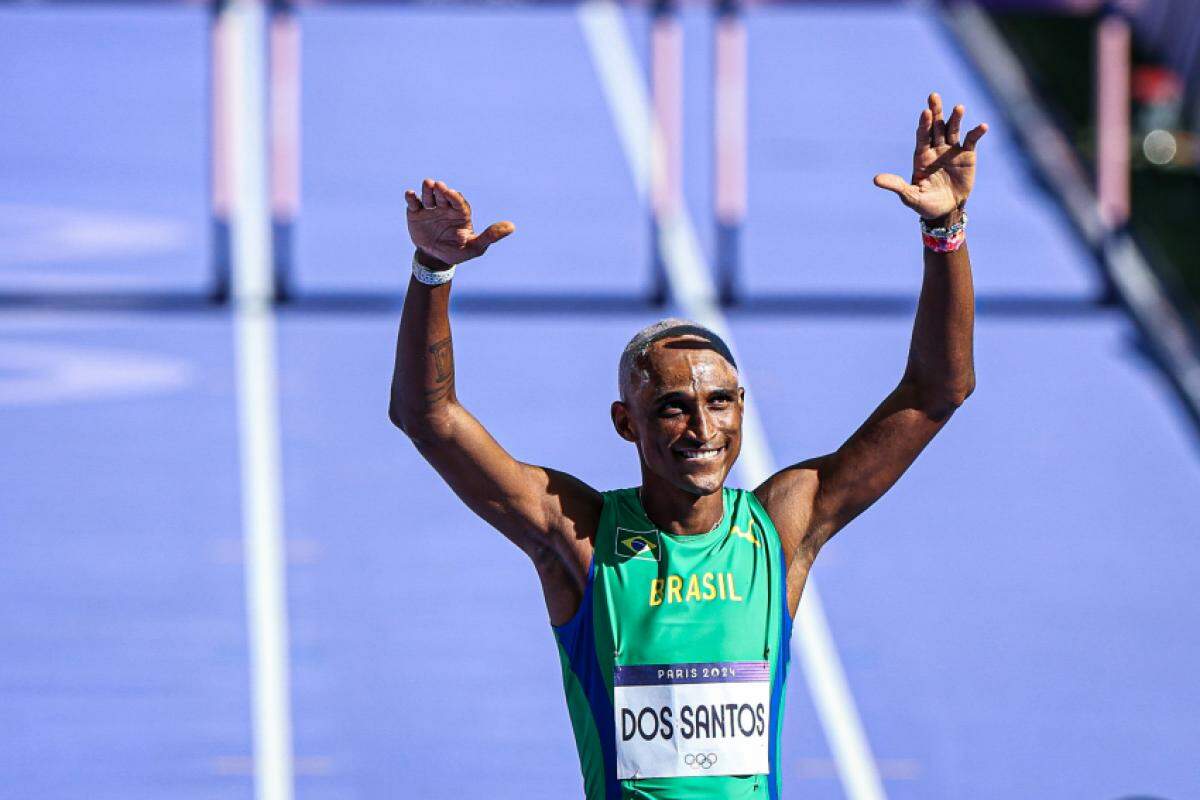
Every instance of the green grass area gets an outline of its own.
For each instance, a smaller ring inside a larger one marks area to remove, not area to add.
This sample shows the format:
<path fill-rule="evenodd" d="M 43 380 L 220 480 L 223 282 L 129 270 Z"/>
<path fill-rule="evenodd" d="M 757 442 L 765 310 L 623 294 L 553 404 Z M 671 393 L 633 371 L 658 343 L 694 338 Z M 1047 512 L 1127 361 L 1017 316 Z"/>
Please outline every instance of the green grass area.
<path fill-rule="evenodd" d="M 1024 64 L 1047 107 L 1072 140 L 1085 165 L 1091 166 L 1095 138 L 1094 123 L 1094 34 L 1097 17 L 1015 13 L 998 13 L 992 17 Z M 1177 294 L 1194 319 L 1200 321 L 1200 173 L 1193 167 L 1151 165 L 1141 154 L 1141 134 L 1136 131 L 1130 144 L 1132 153 L 1132 228 L 1168 288 Z M 1152 60 L 1150 54 L 1134 52 L 1135 64 Z"/>

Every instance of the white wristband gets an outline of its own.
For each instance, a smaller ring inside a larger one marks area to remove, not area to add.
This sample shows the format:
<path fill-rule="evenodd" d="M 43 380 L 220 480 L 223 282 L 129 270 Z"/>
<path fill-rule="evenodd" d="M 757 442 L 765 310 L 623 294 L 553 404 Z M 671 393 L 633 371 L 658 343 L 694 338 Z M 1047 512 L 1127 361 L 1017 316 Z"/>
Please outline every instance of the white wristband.
<path fill-rule="evenodd" d="M 433 286 L 441 285 L 449 282 L 454 276 L 456 267 L 452 265 L 448 269 L 438 270 L 432 270 L 419 263 L 416 252 L 414 252 L 412 264 L 412 274 L 418 281 L 426 285 Z"/>

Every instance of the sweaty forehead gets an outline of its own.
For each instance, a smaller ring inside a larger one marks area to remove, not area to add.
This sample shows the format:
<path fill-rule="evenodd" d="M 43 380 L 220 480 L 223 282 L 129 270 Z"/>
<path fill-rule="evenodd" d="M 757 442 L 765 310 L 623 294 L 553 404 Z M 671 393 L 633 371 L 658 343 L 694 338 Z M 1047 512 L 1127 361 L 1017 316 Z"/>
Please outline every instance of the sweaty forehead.
<path fill-rule="evenodd" d="M 656 394 L 666 391 L 689 391 L 704 388 L 737 387 L 737 372 L 733 365 L 706 340 L 691 336 L 670 338 L 654 342 L 636 364 L 642 376 L 639 388 Z"/>

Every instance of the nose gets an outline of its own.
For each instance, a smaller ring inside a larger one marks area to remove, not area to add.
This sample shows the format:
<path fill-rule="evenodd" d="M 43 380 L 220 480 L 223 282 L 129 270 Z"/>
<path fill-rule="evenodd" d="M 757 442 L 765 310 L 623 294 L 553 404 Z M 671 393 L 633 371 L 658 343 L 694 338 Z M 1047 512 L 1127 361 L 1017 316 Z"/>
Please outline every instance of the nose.
<path fill-rule="evenodd" d="M 692 418 L 691 433 L 701 444 L 708 443 L 712 436 L 714 425 L 708 410 L 702 406 Z"/>

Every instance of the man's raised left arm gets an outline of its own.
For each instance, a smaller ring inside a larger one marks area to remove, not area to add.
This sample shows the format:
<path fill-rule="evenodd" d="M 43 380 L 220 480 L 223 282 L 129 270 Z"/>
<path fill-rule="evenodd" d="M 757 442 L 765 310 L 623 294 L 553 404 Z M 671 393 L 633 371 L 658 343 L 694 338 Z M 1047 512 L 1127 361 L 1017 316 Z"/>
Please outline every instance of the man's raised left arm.
<path fill-rule="evenodd" d="M 965 112 L 961 105 L 954 108 L 949 120 L 943 120 L 941 99 L 932 93 L 918 120 L 912 182 L 890 174 L 876 175 L 874 184 L 897 194 L 903 203 L 922 217 L 924 275 L 906 368 L 898 385 L 837 451 L 782 469 L 754 491 L 776 524 L 792 564 L 799 558 L 805 574 L 822 545 L 892 486 L 974 389 L 973 345 L 974 297 L 970 262 L 965 240 L 965 203 L 974 183 L 975 145 L 986 132 L 986 124 L 973 128 L 960 143 L 959 130 Z"/>

